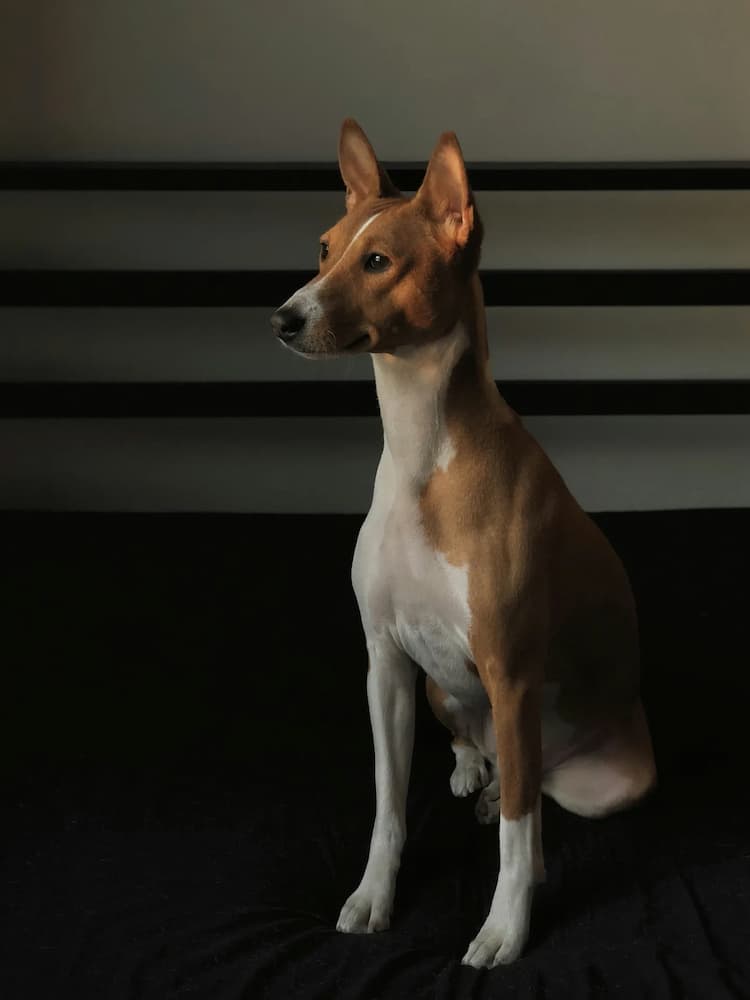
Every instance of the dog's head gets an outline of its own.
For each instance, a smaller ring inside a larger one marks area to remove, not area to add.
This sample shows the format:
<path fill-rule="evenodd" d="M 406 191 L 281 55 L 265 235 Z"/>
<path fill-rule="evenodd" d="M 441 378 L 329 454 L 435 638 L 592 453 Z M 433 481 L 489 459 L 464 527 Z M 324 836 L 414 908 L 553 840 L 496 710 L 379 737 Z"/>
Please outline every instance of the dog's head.
<path fill-rule="evenodd" d="M 379 163 L 364 132 L 353 119 L 343 121 L 339 144 L 339 166 L 346 189 L 346 215 L 320 236 L 319 274 L 289 298 L 270 318 L 275 333 L 284 344 L 307 358 L 324 358 L 364 352 L 392 352 L 405 345 L 415 345 L 439 338 L 454 326 L 461 293 L 478 266 L 483 231 L 469 186 L 462 152 L 454 133 L 444 133 L 437 143 L 419 191 L 410 200 L 401 195 Z"/>

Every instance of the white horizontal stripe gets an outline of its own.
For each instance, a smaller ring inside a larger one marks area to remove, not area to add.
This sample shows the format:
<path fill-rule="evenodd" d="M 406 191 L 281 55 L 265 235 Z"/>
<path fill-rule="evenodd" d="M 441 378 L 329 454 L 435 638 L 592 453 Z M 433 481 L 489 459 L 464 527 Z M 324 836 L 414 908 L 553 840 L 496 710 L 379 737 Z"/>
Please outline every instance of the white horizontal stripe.
<path fill-rule="evenodd" d="M 381 423 L 376 419 L 314 419 L 118 420 L 0 420 L 0 508 L 22 508 L 108 510 L 195 510 L 292 512 L 364 512 L 369 505 L 375 469 L 382 440 Z M 527 424 L 557 464 L 579 501 L 589 510 L 620 510 L 750 506 L 750 417 L 569 417 L 528 419 Z"/>
<path fill-rule="evenodd" d="M 267 192 L 0 192 L 0 267 L 97 268 L 316 269 L 319 236 L 344 214 L 343 187 L 341 193 Z M 476 195 L 486 232 L 482 262 L 484 268 L 750 268 L 750 191 L 660 192 L 481 192 Z"/>
<path fill-rule="evenodd" d="M 371 360 L 364 356 L 315 365 L 282 349 L 270 331 L 270 309 L 230 309 L 0 309 L 0 379 L 21 380 L 207 381 L 218 380 L 343 380 L 372 378 Z M 594 308 L 493 308 L 488 310 L 492 363 L 496 377 L 506 379 L 693 379 L 750 378 L 750 307 L 646 308 Z"/>

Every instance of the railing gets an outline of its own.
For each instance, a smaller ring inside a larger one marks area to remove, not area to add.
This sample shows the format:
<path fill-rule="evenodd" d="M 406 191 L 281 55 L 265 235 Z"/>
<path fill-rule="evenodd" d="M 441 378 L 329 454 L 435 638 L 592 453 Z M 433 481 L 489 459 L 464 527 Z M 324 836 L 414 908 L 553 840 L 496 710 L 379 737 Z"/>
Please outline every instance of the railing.
<path fill-rule="evenodd" d="M 72 417 L 366 416 L 378 412 L 372 382 L 350 382 L 80 383 L 0 382 L 0 417 Z M 270 311 L 312 276 L 310 272 L 283 270 L 37 270 L 0 270 L 0 306 L 43 307 L 88 307 L 263 306 Z M 750 269 L 548 270 L 482 270 L 487 306 L 750 306 Z M 241 191 L 335 191 L 343 187 L 336 166 L 328 164 L 171 164 L 7 163 L 0 167 L 0 190 Z M 504 381 L 499 385 L 508 402 L 522 414 L 594 415 L 609 414 L 750 414 L 750 380 L 636 380 L 624 381 Z M 476 191 L 595 191 L 750 190 L 750 163 L 604 164 L 564 164 L 469 164 L 470 181 Z M 386 164 L 395 183 L 404 191 L 416 190 L 424 171 L 423 164 Z"/>

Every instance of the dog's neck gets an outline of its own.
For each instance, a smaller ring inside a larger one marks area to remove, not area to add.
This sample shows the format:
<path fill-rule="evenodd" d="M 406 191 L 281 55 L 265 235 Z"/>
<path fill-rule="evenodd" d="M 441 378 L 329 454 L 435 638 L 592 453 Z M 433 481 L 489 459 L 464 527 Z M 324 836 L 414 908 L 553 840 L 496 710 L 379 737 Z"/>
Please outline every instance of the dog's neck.
<path fill-rule="evenodd" d="M 479 279 L 475 276 L 456 323 L 448 333 L 423 345 L 402 347 L 393 352 L 372 355 L 384 433 L 384 448 L 391 458 L 395 474 L 401 485 L 419 492 L 436 468 L 447 466 L 454 453 L 446 421 L 446 401 L 452 376 L 457 364 L 468 352 L 471 357 L 470 378 L 476 381 L 476 393 L 472 393 L 476 405 L 482 405 L 488 383 L 495 392 L 489 367 L 484 310 Z"/>

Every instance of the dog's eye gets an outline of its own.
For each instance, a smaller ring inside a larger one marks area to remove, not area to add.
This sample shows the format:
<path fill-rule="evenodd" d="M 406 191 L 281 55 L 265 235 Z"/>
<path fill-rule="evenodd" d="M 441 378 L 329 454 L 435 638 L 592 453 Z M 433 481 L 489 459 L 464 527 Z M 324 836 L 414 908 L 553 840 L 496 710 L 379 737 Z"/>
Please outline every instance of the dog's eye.
<path fill-rule="evenodd" d="M 329 250 L 329 246 L 327 242 L 320 242 L 320 257 L 321 261 L 326 259 L 328 255 Z"/>
<path fill-rule="evenodd" d="M 387 269 L 390 265 L 390 259 L 383 255 L 376 253 L 371 253 L 365 260 L 365 269 L 372 272 L 381 272 Z"/>

